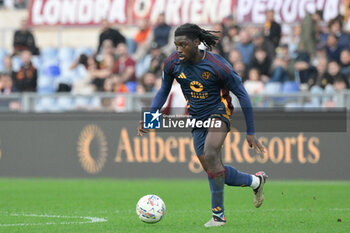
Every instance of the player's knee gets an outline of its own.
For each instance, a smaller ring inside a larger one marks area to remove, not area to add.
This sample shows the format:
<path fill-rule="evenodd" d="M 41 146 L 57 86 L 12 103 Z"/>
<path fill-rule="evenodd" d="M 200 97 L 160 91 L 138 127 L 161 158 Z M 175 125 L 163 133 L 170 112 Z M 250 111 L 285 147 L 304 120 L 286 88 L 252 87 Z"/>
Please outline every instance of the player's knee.
<path fill-rule="evenodd" d="M 205 162 L 208 164 L 215 164 L 216 162 L 219 158 L 217 152 L 214 148 L 207 148 L 204 153 Z"/>

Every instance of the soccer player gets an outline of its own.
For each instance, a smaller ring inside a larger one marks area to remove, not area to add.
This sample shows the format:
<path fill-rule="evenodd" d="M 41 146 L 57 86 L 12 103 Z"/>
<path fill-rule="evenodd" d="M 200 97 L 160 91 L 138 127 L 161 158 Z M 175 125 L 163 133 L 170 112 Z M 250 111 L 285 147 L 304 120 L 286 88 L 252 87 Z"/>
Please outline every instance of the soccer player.
<path fill-rule="evenodd" d="M 230 96 L 229 91 L 233 92 L 238 98 L 246 120 L 247 134 L 246 139 L 250 147 L 255 149 L 256 153 L 264 153 L 265 149 L 255 136 L 252 106 L 250 100 L 249 96 L 243 86 L 241 79 L 226 60 L 220 56 L 198 48 L 201 41 L 209 51 L 219 38 L 210 31 L 205 30 L 194 24 L 187 23 L 178 27 L 175 32 L 175 40 L 176 52 L 169 56 L 165 62 L 163 70 L 162 85 L 160 89 L 157 93 L 151 105 L 151 111 L 160 110 L 165 102 L 171 89 L 174 78 L 180 83 L 182 91 L 188 103 L 188 113 L 197 120 L 204 120 L 212 118 L 216 121 L 221 121 L 221 129 L 205 128 L 193 128 L 192 132 L 194 148 L 203 168 L 208 175 L 211 193 L 212 218 L 203 226 L 207 227 L 220 226 L 225 225 L 226 221 L 224 214 L 224 185 L 235 186 L 250 186 L 254 192 L 254 204 L 256 208 L 260 207 L 264 199 L 263 187 L 267 177 L 265 173 L 261 171 L 253 175 L 244 173 L 229 165 L 223 165 L 221 157 L 221 149 L 227 134 L 230 130 L 231 124 L 229 116 L 231 115 L 233 109 Z M 142 120 L 138 129 L 138 136 L 148 132 L 143 126 Z"/>

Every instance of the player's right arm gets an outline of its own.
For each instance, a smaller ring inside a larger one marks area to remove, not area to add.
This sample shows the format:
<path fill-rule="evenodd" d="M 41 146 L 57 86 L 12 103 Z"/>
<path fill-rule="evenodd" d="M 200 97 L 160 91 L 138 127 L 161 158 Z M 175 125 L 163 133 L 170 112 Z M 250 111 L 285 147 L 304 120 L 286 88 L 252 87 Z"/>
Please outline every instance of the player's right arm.
<path fill-rule="evenodd" d="M 162 76 L 162 83 L 161 87 L 158 91 L 153 100 L 151 106 L 150 111 L 155 111 L 160 110 L 166 101 L 170 92 L 174 78 L 174 77 L 170 72 L 169 68 L 167 66 L 167 62 L 164 67 L 163 73 Z M 136 135 L 142 136 L 142 133 L 146 133 L 149 131 L 145 129 L 143 129 L 143 121 L 140 121 L 139 124 L 138 130 L 138 134 Z"/>

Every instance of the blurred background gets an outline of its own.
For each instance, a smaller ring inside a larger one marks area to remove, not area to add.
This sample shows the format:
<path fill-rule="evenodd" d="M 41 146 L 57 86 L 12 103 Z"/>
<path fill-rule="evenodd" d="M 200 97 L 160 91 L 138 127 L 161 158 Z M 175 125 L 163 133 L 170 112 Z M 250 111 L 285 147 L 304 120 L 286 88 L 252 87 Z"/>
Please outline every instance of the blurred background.
<path fill-rule="evenodd" d="M 257 1 L 250 0 L 204 1 L 112 0 L 99 1 L 57 0 L 0 0 L 0 111 L 49 112 L 82 111 L 86 110 L 126 112 L 139 110 L 143 106 L 148 106 L 155 93 L 160 86 L 161 68 L 166 57 L 174 51 L 173 40 L 173 32 L 177 25 L 187 22 L 200 24 L 207 29 L 217 30 L 220 41 L 212 51 L 225 57 L 241 77 L 254 105 L 262 107 L 350 107 L 349 96 L 350 52 L 349 48 L 350 12 L 348 0 L 276 1 Z M 176 101 L 180 107 L 186 106 L 179 89 L 174 83 L 171 101 L 166 104 L 170 107 Z"/>
<path fill-rule="evenodd" d="M 188 177 L 201 171 L 197 161 L 191 150 L 191 136 L 187 135 L 152 134 L 142 139 L 136 137 L 136 129 L 142 107 L 148 107 L 161 84 L 162 67 L 165 60 L 174 50 L 174 29 L 179 25 L 187 22 L 199 24 L 206 29 L 215 30 L 220 40 L 212 52 L 219 54 L 226 58 L 241 77 L 256 109 L 271 108 L 305 110 L 319 108 L 326 112 L 336 109 L 350 109 L 350 0 L 297 0 L 293 1 L 253 0 L 85 0 L 0 0 L 0 168 L 0 175 L 22 175 L 83 176 L 97 173 L 103 176 L 124 176 L 131 169 L 139 170 L 140 163 L 148 164 L 142 167 L 149 176 L 156 176 L 166 171 L 167 176 Z M 229 163 L 241 162 L 243 168 L 252 169 L 263 164 L 280 178 L 288 178 L 288 169 L 294 173 L 294 177 L 323 178 L 348 178 L 336 162 L 348 158 L 345 146 L 349 138 L 345 115 L 342 133 L 316 133 L 304 132 L 298 129 L 289 134 L 271 134 L 261 139 L 268 148 L 268 157 L 260 157 L 249 152 L 244 141 L 244 134 L 231 133 L 225 145 L 224 160 Z M 175 110 L 185 112 L 186 103 L 178 83 L 174 82 L 173 87 L 163 111 L 170 114 Z M 322 176 L 316 175 L 317 169 L 329 169 Z M 320 125 L 326 126 L 332 124 L 326 119 L 321 119 Z M 119 163 L 123 163 L 123 170 L 114 170 Z M 152 169 L 156 166 L 164 166 L 158 171 Z M 175 172 L 181 166 L 184 173 Z M 70 168 L 65 161 L 73 161 Z M 239 110 L 239 105 L 236 100 L 234 106 Z M 106 160 L 107 154 L 114 157 Z"/>

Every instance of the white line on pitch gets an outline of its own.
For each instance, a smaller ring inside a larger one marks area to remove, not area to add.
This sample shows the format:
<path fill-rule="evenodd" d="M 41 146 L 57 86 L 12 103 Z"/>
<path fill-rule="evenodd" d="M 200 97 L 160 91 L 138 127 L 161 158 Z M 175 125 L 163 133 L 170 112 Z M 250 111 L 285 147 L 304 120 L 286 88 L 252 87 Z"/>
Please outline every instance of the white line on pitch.
<path fill-rule="evenodd" d="M 25 214 L 23 213 L 19 214 L 13 213 L 15 214 L 10 214 L 10 216 L 14 216 L 33 217 L 54 218 L 74 219 L 82 219 L 87 220 L 89 221 L 79 222 L 55 222 L 35 223 L 27 223 L 7 224 L 0 224 L 0 227 L 19 226 L 27 226 L 46 225 L 52 225 L 59 224 L 63 225 L 68 224 L 83 224 L 92 223 L 107 222 L 107 219 L 103 218 L 94 217 L 84 216 L 71 216 L 51 215 L 47 215 L 29 214 Z"/>

